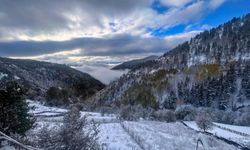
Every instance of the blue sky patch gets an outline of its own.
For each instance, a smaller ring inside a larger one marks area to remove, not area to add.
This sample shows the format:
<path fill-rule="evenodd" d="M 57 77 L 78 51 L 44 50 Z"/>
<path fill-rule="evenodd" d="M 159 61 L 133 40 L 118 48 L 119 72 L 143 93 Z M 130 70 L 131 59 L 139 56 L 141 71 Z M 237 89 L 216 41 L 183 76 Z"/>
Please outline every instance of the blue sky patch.
<path fill-rule="evenodd" d="M 158 37 L 166 36 L 169 35 L 176 34 L 184 32 L 184 31 L 186 27 L 185 25 L 178 25 L 171 28 L 158 28 L 152 29 L 154 28 L 149 28 L 148 30 L 151 34 L 152 35 Z"/>
<path fill-rule="evenodd" d="M 175 34 L 181 33 L 192 30 L 203 30 L 218 26 L 219 25 L 230 20 L 234 17 L 239 17 L 246 14 L 250 12 L 250 0 L 228 0 L 222 5 L 220 7 L 209 13 L 205 13 L 201 20 L 200 20 L 183 25 L 184 24 L 173 26 L 175 27 L 167 28 L 162 27 L 160 28 L 148 28 L 148 32 L 152 35 L 156 37 L 162 37 Z M 152 9 L 154 10 L 159 14 L 163 14 L 168 11 L 167 7 L 161 4 L 159 0 L 155 0 L 152 5 Z M 189 27 L 189 30 L 185 30 L 186 27 Z"/>
<path fill-rule="evenodd" d="M 155 0 L 152 4 L 151 8 L 157 12 L 159 14 L 165 14 L 163 13 L 167 12 L 168 8 L 165 6 L 161 4 L 159 0 Z"/>

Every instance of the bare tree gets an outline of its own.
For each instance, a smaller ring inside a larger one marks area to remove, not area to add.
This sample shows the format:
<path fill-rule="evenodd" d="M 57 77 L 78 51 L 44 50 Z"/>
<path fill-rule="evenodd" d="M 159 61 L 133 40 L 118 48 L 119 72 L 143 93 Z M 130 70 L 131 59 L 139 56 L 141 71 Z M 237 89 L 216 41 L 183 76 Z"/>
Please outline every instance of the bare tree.
<path fill-rule="evenodd" d="M 213 125 L 211 117 L 207 112 L 204 112 L 200 113 L 198 116 L 197 114 L 196 120 L 196 124 L 197 124 L 199 128 L 205 132 L 210 129 L 212 129 Z"/>

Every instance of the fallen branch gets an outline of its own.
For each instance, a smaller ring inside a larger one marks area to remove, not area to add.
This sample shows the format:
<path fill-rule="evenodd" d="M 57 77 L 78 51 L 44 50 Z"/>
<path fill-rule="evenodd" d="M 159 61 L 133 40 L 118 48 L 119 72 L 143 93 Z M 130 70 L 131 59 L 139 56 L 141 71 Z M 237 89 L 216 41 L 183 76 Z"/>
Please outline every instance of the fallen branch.
<path fill-rule="evenodd" d="M 42 150 L 40 149 L 29 146 L 23 144 L 19 142 L 12 138 L 0 131 L 0 136 L 1 134 L 0 139 L 1 139 L 5 140 L 9 142 L 11 142 L 27 150 Z"/>

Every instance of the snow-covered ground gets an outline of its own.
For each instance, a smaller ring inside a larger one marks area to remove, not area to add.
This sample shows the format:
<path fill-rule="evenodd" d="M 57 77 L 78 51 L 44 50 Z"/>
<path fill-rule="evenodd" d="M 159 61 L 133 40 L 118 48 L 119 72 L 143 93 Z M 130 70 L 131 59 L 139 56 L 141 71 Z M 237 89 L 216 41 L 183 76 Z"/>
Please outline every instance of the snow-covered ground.
<path fill-rule="evenodd" d="M 99 129 L 100 129 L 99 137 L 100 135 L 99 141 L 101 144 L 102 148 L 110 150 L 140 150 L 140 148 L 134 140 L 125 132 L 120 123 L 104 123 L 106 124 L 101 124 Z"/>
<path fill-rule="evenodd" d="M 198 133 L 186 127 L 181 123 L 180 122 L 172 123 L 168 123 L 152 121 L 141 121 L 137 122 L 124 122 L 125 127 L 127 127 L 131 133 L 137 135 L 140 140 L 142 144 L 141 144 L 144 149 L 148 149 L 159 150 L 165 149 L 174 150 L 194 150 L 196 147 L 198 139 L 200 139 L 204 145 L 205 149 L 214 150 L 231 150 L 236 149 L 235 147 L 227 144 L 221 141 L 219 141 L 215 138 L 211 136 L 205 135 L 201 133 Z M 199 148 L 203 149 L 201 144 Z"/>
<path fill-rule="evenodd" d="M 248 136 L 248 135 L 250 131 L 250 127 L 246 127 L 240 126 L 230 125 L 218 123 L 213 123 L 217 126 L 213 126 L 213 128 L 209 130 L 208 131 L 208 132 L 213 134 L 217 136 L 225 138 L 238 143 L 244 146 L 249 146 L 250 144 L 250 136 Z M 194 121 L 185 121 L 185 125 L 186 124 L 193 129 L 197 131 L 199 131 L 199 129 L 197 125 Z M 243 133 L 243 135 L 239 134 L 242 133 Z M 235 131 L 237 132 L 234 132 Z"/>
<path fill-rule="evenodd" d="M 219 126 L 221 126 L 229 129 L 243 133 L 248 134 L 248 135 L 250 139 L 250 127 L 242 126 L 231 125 L 218 123 L 213 123 Z"/>
<path fill-rule="evenodd" d="M 170 150 L 195 150 L 198 139 L 200 139 L 205 147 L 210 150 L 233 150 L 238 149 L 234 146 L 228 144 L 223 141 L 219 140 L 212 136 L 202 134 L 195 131 L 185 126 L 179 122 L 174 123 L 170 123 L 151 121 L 126 121 L 122 122 L 117 119 L 116 115 L 104 115 L 104 116 L 99 113 L 87 112 L 82 112 L 82 115 L 88 115 L 88 118 L 96 122 L 100 123 L 99 130 L 100 130 L 99 137 L 99 143 L 104 150 L 143 150 L 141 149 L 150 150 L 161 150 L 165 149 Z M 28 105 L 36 107 L 35 109 L 30 111 L 38 117 L 37 122 L 37 126 L 34 130 L 38 129 L 45 125 L 54 126 L 61 124 L 63 118 L 63 114 L 68 110 L 52 107 L 44 106 L 37 102 L 28 101 L 31 103 Z M 202 146 L 200 143 L 199 146 L 202 150 Z"/>
<path fill-rule="evenodd" d="M 4 77 L 8 77 L 8 74 L 7 74 L 0 72 L 0 80 L 4 78 Z"/>

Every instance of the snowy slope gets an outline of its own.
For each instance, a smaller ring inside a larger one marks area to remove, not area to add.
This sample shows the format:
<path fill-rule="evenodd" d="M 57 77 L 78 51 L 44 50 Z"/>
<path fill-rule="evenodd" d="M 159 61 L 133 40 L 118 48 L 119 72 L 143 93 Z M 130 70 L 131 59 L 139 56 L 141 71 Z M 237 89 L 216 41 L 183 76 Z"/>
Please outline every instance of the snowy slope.
<path fill-rule="evenodd" d="M 140 137 L 144 148 L 144 149 L 163 150 L 161 149 L 176 150 L 193 150 L 196 148 L 197 140 L 201 139 L 204 145 L 205 149 L 214 150 L 230 150 L 237 149 L 233 146 L 231 146 L 221 141 L 218 141 L 216 138 L 195 132 L 195 131 L 189 129 L 182 124 L 178 122 L 176 123 L 169 123 L 150 121 L 141 121 L 139 122 L 124 122 L 125 126 L 129 128 L 129 130 Z"/>
<path fill-rule="evenodd" d="M 8 77 L 8 74 L 7 74 L 0 72 L 0 79 L 1 81 L 4 77 Z"/>
<path fill-rule="evenodd" d="M 151 121 L 134 121 L 130 122 L 126 121 L 122 122 L 117 119 L 116 115 L 101 115 L 100 113 L 86 112 L 82 112 L 81 111 L 82 115 L 87 115 L 89 120 L 93 120 L 100 124 L 99 129 L 100 130 L 99 137 L 99 143 L 103 149 L 108 150 L 143 150 L 141 149 L 160 150 L 164 149 L 173 150 L 194 150 L 196 147 L 197 140 L 201 139 L 205 147 L 210 150 L 233 150 L 237 149 L 235 146 L 229 145 L 223 141 L 218 140 L 214 137 L 195 132 L 195 131 L 186 127 L 182 124 L 178 122 L 174 123 L 170 123 Z M 29 101 L 29 106 L 34 106 L 34 110 L 29 111 L 37 116 L 37 127 L 30 132 L 35 132 L 42 127 L 46 125 L 50 127 L 56 127 L 62 123 L 63 115 L 68 110 L 59 108 L 43 106 L 43 105 L 37 102 Z M 200 145 L 201 150 L 203 145 Z"/>
<path fill-rule="evenodd" d="M 250 127 L 242 126 L 231 125 L 218 123 L 213 123 L 219 126 L 221 126 L 232 130 L 247 134 L 250 136 Z"/>
<path fill-rule="evenodd" d="M 136 150 L 141 150 L 140 148 L 134 141 L 124 130 L 120 124 L 121 123 L 105 123 L 100 125 L 100 132 L 99 137 L 100 135 L 99 141 L 101 144 L 102 148 L 108 149 L 111 150 L 129 150 L 127 149 Z"/>
<path fill-rule="evenodd" d="M 100 113 L 86 112 L 81 112 L 82 116 L 87 115 L 88 116 L 88 120 L 93 120 L 98 123 L 100 123 L 99 130 L 100 130 L 99 137 L 99 143 L 102 147 L 102 148 L 110 150 L 129 150 L 131 149 L 140 150 L 140 148 L 131 138 L 124 130 L 121 126 L 115 115 L 106 115 L 102 116 Z M 34 113 L 37 118 L 37 127 L 30 132 L 35 132 L 44 126 L 48 126 L 52 128 L 56 127 L 62 123 L 63 119 L 63 114 L 67 112 L 67 111 L 68 110 L 59 108 L 53 107 L 43 106 L 41 103 L 28 100 L 30 106 L 35 108 L 29 112 Z"/>
<path fill-rule="evenodd" d="M 220 128 L 216 126 L 215 126 L 210 130 L 208 132 L 218 136 L 221 137 L 231 140 L 240 144 L 244 146 L 246 146 L 250 145 L 250 137 L 242 135 Z M 217 123 L 214 124 L 218 125 L 235 130 L 236 131 L 240 131 L 244 133 L 248 133 L 250 129 L 250 127 L 245 127 L 229 125 Z M 199 129 L 197 125 L 194 121 L 185 121 L 185 125 L 186 124 L 193 129 L 197 131 L 199 131 Z"/>

